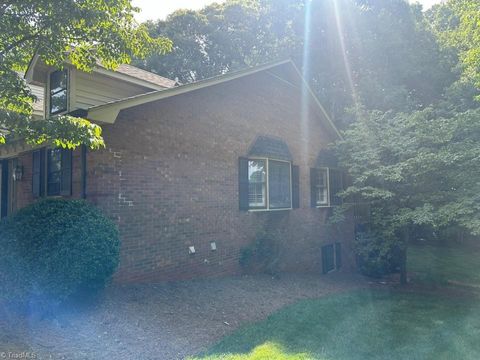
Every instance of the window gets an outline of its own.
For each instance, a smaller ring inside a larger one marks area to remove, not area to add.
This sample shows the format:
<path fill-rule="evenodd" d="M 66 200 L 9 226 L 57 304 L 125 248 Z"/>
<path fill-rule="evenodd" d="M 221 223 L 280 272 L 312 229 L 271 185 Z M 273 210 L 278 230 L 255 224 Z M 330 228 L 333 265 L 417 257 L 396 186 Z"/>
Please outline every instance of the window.
<path fill-rule="evenodd" d="M 252 208 L 266 208 L 266 160 L 249 160 L 248 165 L 248 181 L 249 187 L 248 191 L 249 207 Z"/>
<path fill-rule="evenodd" d="M 67 111 L 67 90 L 68 74 L 67 70 L 60 70 L 60 71 L 51 72 L 49 80 L 50 94 L 49 98 L 50 114 L 53 115 L 61 113 Z"/>
<path fill-rule="evenodd" d="M 328 171 L 327 167 L 322 169 L 317 169 L 317 173 L 316 182 L 314 185 L 316 190 L 315 192 L 316 200 L 316 205 L 319 206 L 328 206 Z"/>
<path fill-rule="evenodd" d="M 265 159 L 248 159 L 248 184 L 249 182 L 248 190 L 249 208 L 254 209 L 280 209 L 291 208 L 291 166 L 290 162 Z"/>
<path fill-rule="evenodd" d="M 292 208 L 291 199 L 291 167 L 289 162 L 269 160 L 268 163 L 268 181 L 269 203 L 269 208 L 271 209 Z"/>
<path fill-rule="evenodd" d="M 72 165 L 72 151 L 67 149 L 42 149 L 33 152 L 32 181 L 32 192 L 34 197 L 41 197 L 45 195 L 50 196 L 59 196 L 57 195 L 67 196 L 71 195 Z"/>
<path fill-rule="evenodd" d="M 344 190 L 344 175 L 342 171 L 338 169 L 330 168 L 324 167 L 326 168 L 311 168 L 311 199 L 312 207 L 326 207 L 336 205 L 340 205 L 342 202 L 342 198 L 337 194 Z"/>
<path fill-rule="evenodd" d="M 288 161 L 268 159 L 269 158 L 239 158 L 239 200 L 240 210 L 273 210 L 299 208 L 299 169 Z"/>
<path fill-rule="evenodd" d="M 334 270 L 339 270 L 342 264 L 341 257 L 341 242 L 337 242 L 334 244 L 329 244 L 322 246 L 321 250 L 322 254 L 322 272 L 325 274 L 330 272 Z"/>
<path fill-rule="evenodd" d="M 62 168 L 62 164 L 61 160 L 62 150 L 60 149 L 49 149 L 47 157 L 47 195 L 51 196 L 52 195 L 60 195 L 61 186 Z"/>

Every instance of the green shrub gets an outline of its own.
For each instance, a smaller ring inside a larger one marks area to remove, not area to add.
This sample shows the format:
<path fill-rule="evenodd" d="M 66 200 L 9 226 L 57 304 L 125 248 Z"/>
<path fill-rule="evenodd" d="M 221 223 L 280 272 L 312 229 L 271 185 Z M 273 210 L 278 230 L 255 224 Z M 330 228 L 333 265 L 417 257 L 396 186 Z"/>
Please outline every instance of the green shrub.
<path fill-rule="evenodd" d="M 279 271 L 278 268 L 278 243 L 276 240 L 276 234 L 271 232 L 259 231 L 256 236 L 255 240 L 249 245 L 241 249 L 239 261 L 240 265 L 244 271 L 253 273 L 258 272 L 264 272 L 271 275 L 277 275 Z"/>
<path fill-rule="evenodd" d="M 90 292 L 98 290 L 105 286 L 117 267 L 119 259 L 119 241 L 118 232 L 114 223 L 103 215 L 96 207 L 82 200 L 45 199 L 25 208 L 0 223 L 0 247 L 2 251 L 0 255 L 0 297 L 7 301 L 26 302 L 36 299 L 45 300 L 59 303 L 81 292 Z"/>
<path fill-rule="evenodd" d="M 390 274 L 398 271 L 400 264 L 400 252 L 396 245 L 396 241 L 393 239 L 389 239 L 374 231 L 370 230 L 365 230 L 356 234 L 355 245 L 355 249 L 357 254 L 359 270 L 363 274 L 372 277 L 380 277 L 384 275 Z"/>

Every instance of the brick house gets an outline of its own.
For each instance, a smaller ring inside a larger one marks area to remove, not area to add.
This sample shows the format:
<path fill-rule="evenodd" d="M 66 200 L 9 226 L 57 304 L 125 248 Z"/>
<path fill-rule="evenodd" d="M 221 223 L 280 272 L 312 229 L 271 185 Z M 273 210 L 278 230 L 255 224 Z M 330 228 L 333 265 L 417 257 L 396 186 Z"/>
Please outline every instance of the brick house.
<path fill-rule="evenodd" d="M 339 199 L 335 195 L 342 187 L 343 175 L 324 151 L 340 135 L 292 62 L 283 61 L 236 72 L 186 85 L 177 86 L 174 81 L 131 67 L 124 67 L 115 73 L 99 67 L 89 75 L 67 65 L 63 71 L 53 70 L 35 58 L 26 75 L 27 83 L 45 88 L 44 106 L 46 114 L 70 113 L 85 117 L 102 125 L 106 149 L 91 151 L 83 147 L 73 151 L 48 148 L 31 148 L 20 142 L 1 147 L 1 215 L 5 216 L 43 197 L 54 196 L 88 199 L 118 223 L 122 241 L 120 265 L 115 277 L 116 281 L 171 280 L 240 273 L 239 260 L 241 249 L 252 243 L 260 232 L 275 232 L 280 270 L 322 273 L 340 268 L 351 269 L 354 263 L 351 249 L 354 236 L 354 225 L 351 219 L 339 225 L 329 225 L 327 221 Z"/>

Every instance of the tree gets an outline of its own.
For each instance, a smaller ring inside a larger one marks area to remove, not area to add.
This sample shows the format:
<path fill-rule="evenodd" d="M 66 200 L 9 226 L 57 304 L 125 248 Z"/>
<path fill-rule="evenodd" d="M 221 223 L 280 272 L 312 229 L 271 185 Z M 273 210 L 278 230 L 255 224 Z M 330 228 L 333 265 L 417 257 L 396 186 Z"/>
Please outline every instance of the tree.
<path fill-rule="evenodd" d="M 183 11 L 172 14 L 164 21 L 152 22 L 147 25 L 152 36 L 168 36 L 175 42 L 173 52 L 160 59 L 155 55 L 137 64 L 151 71 L 179 78 L 181 82 L 191 82 L 241 68 L 256 65 L 281 58 L 292 58 L 303 70 L 312 87 L 338 126 L 343 128 L 351 121 L 351 117 L 346 116 L 345 109 L 359 103 L 370 109 L 408 111 L 425 108 L 442 98 L 444 87 L 455 81 L 451 71 L 453 60 L 444 56 L 436 41 L 435 36 L 429 31 L 420 7 L 410 5 L 403 0 L 251 0 L 231 0 L 224 3 L 212 5 L 198 11 Z"/>
<path fill-rule="evenodd" d="M 300 25 L 300 15 L 303 14 L 303 6 L 304 0 L 287 0 L 273 1 L 267 0 L 245 1 L 232 0 L 221 4 L 213 4 L 198 11 L 180 10 L 169 15 L 165 21 L 148 22 L 147 26 L 152 36 L 166 36 L 172 39 L 174 43 L 173 51 L 161 59 L 156 55 L 135 63 L 151 71 L 164 74 L 172 78 L 178 77 L 181 82 L 187 83 L 222 74 L 226 72 L 252 66 L 279 58 L 293 56 L 297 47 L 303 45 L 298 42 L 300 33 L 292 27 Z"/>
<path fill-rule="evenodd" d="M 378 112 L 359 111 L 357 120 L 345 133 L 345 139 L 338 144 L 338 149 L 343 165 L 348 168 L 354 182 L 346 191 L 345 195 L 355 196 L 372 204 L 372 225 L 384 239 L 384 245 L 388 246 L 393 241 L 405 252 L 414 229 L 419 226 L 426 226 L 437 230 L 453 225 L 458 225 L 468 230 L 475 235 L 480 235 L 480 182 L 478 181 L 480 148 L 480 109 L 471 109 L 461 113 L 446 111 L 440 108 L 427 108 L 427 109 L 410 113 Z M 406 280 L 404 267 L 402 273 L 402 280 Z"/>
<path fill-rule="evenodd" d="M 32 104 L 34 97 L 25 82 L 17 73 L 24 71 L 34 55 L 38 54 L 45 63 L 61 68 L 66 61 L 82 70 L 90 72 L 98 60 L 107 68 L 114 69 L 121 63 L 129 63 L 133 57 L 144 58 L 155 53 L 163 54 L 171 50 L 171 41 L 164 37 L 152 38 L 148 33 L 147 28 L 136 23 L 133 16 L 136 10 L 128 0 L 55 1 L 49 0 L 35 0 L 13 1 L 6 0 L 0 3 L 0 142 L 4 142 L 7 137 L 23 138 L 30 142 L 37 143 L 52 142 L 59 146 L 74 148 L 82 143 L 94 148 L 104 145 L 100 127 L 84 119 L 80 119 L 69 116 L 59 116 L 43 120 L 32 120 Z"/>
<path fill-rule="evenodd" d="M 442 92 L 431 99 L 432 106 L 419 110 L 407 107 L 400 109 L 394 107 L 373 111 L 360 106 L 353 111 L 355 122 L 345 131 L 345 139 L 338 144 L 337 150 L 345 167 L 349 169 L 353 183 L 344 194 L 371 204 L 370 232 L 360 240 L 364 253 L 372 252 L 379 257 L 386 256 L 394 249 L 401 249 L 401 282 L 406 283 L 406 248 L 413 237 L 440 234 L 449 227 L 458 226 L 475 235 L 480 235 L 480 221 L 478 201 L 480 186 L 476 175 L 480 169 L 477 158 L 480 154 L 480 104 L 474 100 L 479 94 L 478 86 L 480 63 L 476 57 L 480 44 L 478 25 L 480 18 L 480 7 L 477 1 L 463 0 L 452 0 L 433 8 L 417 25 L 427 34 L 426 39 L 440 45 L 430 46 L 422 58 L 430 58 L 440 65 L 439 69 L 449 67 L 449 76 L 433 87 Z M 431 74 L 433 79 L 440 81 L 441 77 L 436 71 Z M 417 101 L 422 98 L 415 92 L 412 97 Z M 433 57 L 432 48 L 438 54 Z M 418 47 L 424 46 L 420 40 Z"/>
<path fill-rule="evenodd" d="M 477 0 L 450 0 L 433 8 L 428 15 L 433 28 L 437 35 L 441 44 L 447 48 L 453 48 L 457 52 L 462 70 L 463 80 L 474 83 L 478 88 L 480 86 L 480 4 Z"/>

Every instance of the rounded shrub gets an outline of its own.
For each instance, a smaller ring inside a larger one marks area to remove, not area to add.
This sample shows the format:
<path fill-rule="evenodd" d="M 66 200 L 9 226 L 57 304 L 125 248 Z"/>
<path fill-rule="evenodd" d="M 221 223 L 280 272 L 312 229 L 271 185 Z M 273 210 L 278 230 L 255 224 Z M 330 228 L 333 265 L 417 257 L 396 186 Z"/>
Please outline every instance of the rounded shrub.
<path fill-rule="evenodd" d="M 110 279 L 117 267 L 119 259 L 119 238 L 117 229 L 114 223 L 102 214 L 100 210 L 83 200 L 45 199 L 22 209 L 0 224 L 0 247 L 2 251 L 0 262 L 0 294 L 6 300 L 20 302 L 40 299 L 59 303 L 78 293 L 100 290 Z"/>
<path fill-rule="evenodd" d="M 370 230 L 367 230 L 356 233 L 355 246 L 358 259 L 358 264 L 360 272 L 365 275 L 378 278 L 393 273 L 398 272 L 400 264 L 399 251 L 395 239 L 382 236 L 380 233 Z"/>

